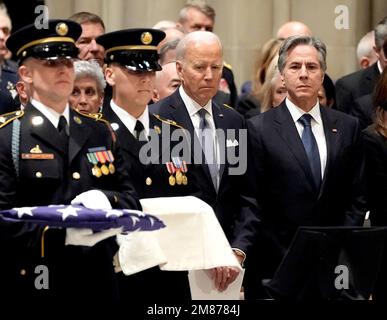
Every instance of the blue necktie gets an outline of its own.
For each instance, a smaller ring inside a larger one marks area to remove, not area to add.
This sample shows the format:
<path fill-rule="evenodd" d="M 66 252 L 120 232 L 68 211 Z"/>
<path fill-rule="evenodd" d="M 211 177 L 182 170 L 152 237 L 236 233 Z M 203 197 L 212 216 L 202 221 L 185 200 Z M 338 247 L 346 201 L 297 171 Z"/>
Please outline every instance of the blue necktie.
<path fill-rule="evenodd" d="M 313 176 L 313 180 L 314 180 L 317 188 L 320 189 L 321 179 L 321 166 L 319 152 L 316 140 L 313 134 L 311 127 L 311 122 L 312 116 L 309 114 L 305 114 L 297 120 L 302 124 L 304 128 L 302 134 L 302 141 L 308 158 Z"/>
<path fill-rule="evenodd" d="M 205 118 L 207 111 L 203 108 L 198 111 L 200 118 L 200 123 L 199 127 L 200 131 L 200 136 L 199 136 L 202 147 L 212 180 L 216 190 L 218 189 L 218 170 L 217 163 L 215 155 L 215 147 L 213 139 L 213 136 L 211 128 Z"/>

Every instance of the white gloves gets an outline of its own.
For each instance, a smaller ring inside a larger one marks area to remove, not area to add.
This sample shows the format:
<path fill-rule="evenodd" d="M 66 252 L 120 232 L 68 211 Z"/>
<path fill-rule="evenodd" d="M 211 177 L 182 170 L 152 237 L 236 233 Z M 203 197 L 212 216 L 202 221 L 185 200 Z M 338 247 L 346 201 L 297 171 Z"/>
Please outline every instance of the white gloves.
<path fill-rule="evenodd" d="M 66 233 L 65 245 L 92 246 L 93 246 L 98 242 L 121 233 L 122 231 L 122 227 L 118 228 L 115 228 L 94 233 L 91 229 L 87 229 L 67 228 Z"/>
<path fill-rule="evenodd" d="M 101 241 L 112 236 L 114 236 L 122 232 L 122 227 L 118 228 L 100 231 L 95 233 L 90 229 L 66 228 L 66 234 L 65 245 L 93 246 L 100 241 Z M 89 209 L 101 209 L 108 210 L 112 209 L 110 202 L 107 197 L 102 191 L 98 190 L 90 190 L 80 194 L 74 198 L 71 202 L 71 204 L 80 204 Z"/>
<path fill-rule="evenodd" d="M 90 190 L 77 195 L 71 202 L 71 204 L 81 204 L 85 207 L 91 209 L 103 209 L 108 210 L 112 209 L 110 202 L 107 197 L 102 191 L 98 190 Z"/>

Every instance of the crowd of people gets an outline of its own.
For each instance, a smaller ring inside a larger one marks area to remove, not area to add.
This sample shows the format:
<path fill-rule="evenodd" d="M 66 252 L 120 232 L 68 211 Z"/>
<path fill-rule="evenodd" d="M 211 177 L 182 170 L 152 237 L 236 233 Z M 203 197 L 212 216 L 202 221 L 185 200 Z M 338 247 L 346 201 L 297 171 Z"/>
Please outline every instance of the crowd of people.
<path fill-rule="evenodd" d="M 367 211 L 372 226 L 387 226 L 383 196 L 387 190 L 387 16 L 359 42 L 358 51 L 360 70 L 333 81 L 327 74 L 327 50 L 324 42 L 316 38 L 305 24 L 295 21 L 287 22 L 259 50 L 252 79 L 244 83 L 239 97 L 231 68 L 224 60 L 221 40 L 214 32 L 215 10 L 203 1 L 192 0 L 182 8 L 176 22 L 162 21 L 151 28 L 124 29 L 106 33 L 103 20 L 93 13 L 79 12 L 66 19 L 49 20 L 48 29 L 28 25 L 11 33 L 11 21 L 3 7 L 0 11 L 0 62 L 2 70 L 0 88 L 0 167 L 0 210 L 12 208 L 72 204 L 75 198 L 86 207 L 104 209 L 141 209 L 140 198 L 196 196 L 211 206 L 238 262 L 246 268 L 243 286 L 245 299 L 345 298 L 347 288 L 337 289 L 332 296 L 331 287 L 312 279 L 296 293 L 286 280 L 270 284 L 267 279 L 275 279 L 301 227 L 363 228 Z M 10 300 L 27 301 L 43 299 L 53 302 L 67 297 L 95 303 L 146 300 L 186 301 L 191 298 L 187 271 L 162 272 L 157 266 L 129 276 L 115 270 L 113 262 L 119 248 L 114 235 L 87 245 L 65 245 L 74 234 L 65 229 L 47 228 L 28 223 L 0 221 L 0 250 L 3 262 L 0 267 L 1 290 Z M 350 289 L 363 299 L 385 300 L 387 296 L 387 251 L 380 259 L 373 259 L 375 275 L 368 291 L 356 283 Z M 237 278 L 240 269 L 229 266 L 216 266 L 210 271 L 216 289 L 223 292 Z M 50 268 L 50 290 L 36 290 L 34 268 L 42 263 Z M 156 150 L 156 157 L 147 156 L 143 149 Z M 100 170 L 107 161 L 112 165 L 106 172 Z M 366 237 L 360 246 L 366 248 L 369 244 Z M 172 153 L 179 145 L 183 153 Z M 181 131 L 179 141 L 171 138 Z M 165 134 L 170 145 L 164 149 Z M 308 246 L 317 245 L 317 241 L 309 241 Z M 45 248 L 45 256 L 40 255 L 43 244 Z"/>

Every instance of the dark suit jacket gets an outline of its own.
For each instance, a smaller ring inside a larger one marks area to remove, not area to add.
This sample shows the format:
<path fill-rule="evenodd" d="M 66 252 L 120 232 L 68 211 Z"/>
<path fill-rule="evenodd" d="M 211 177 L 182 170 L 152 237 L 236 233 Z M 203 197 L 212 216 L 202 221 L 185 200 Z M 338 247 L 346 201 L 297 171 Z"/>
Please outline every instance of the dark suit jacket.
<path fill-rule="evenodd" d="M 373 94 L 368 94 L 355 99 L 352 109 L 350 110 L 350 114 L 358 118 L 359 120 L 360 129 L 362 130 L 366 128 L 373 123 L 374 113 L 375 115 L 375 109 L 373 105 Z"/>
<path fill-rule="evenodd" d="M 246 250 L 245 236 L 242 225 L 249 225 L 236 223 L 236 221 L 242 219 L 246 221 L 247 217 L 241 214 L 241 206 L 240 193 L 243 183 L 243 175 L 229 175 L 229 169 L 238 166 L 238 163 L 232 165 L 226 151 L 225 164 L 220 165 L 220 181 L 218 193 L 213 184 L 207 164 L 203 163 L 201 155 L 192 151 L 191 163 L 192 162 L 189 178 L 196 185 L 200 191 L 194 195 L 200 198 L 212 207 L 226 235 L 232 246 Z M 244 120 L 236 111 L 231 108 L 217 105 L 213 100 L 212 109 L 216 128 L 224 131 L 224 136 L 219 138 L 220 145 L 226 146 L 226 139 L 233 139 L 233 136 L 227 137 L 225 129 L 233 129 L 236 133 L 235 139 L 239 142 L 239 146 L 231 146 L 224 148 L 232 153 L 234 152 L 238 156 L 242 147 L 247 148 L 243 145 L 242 132 L 245 127 Z M 178 91 L 150 107 L 150 111 L 177 122 L 181 126 L 188 130 L 193 144 L 195 140 L 200 147 L 190 116 Z M 242 158 L 240 162 L 247 160 Z M 192 145 L 191 150 L 194 150 Z"/>
<path fill-rule="evenodd" d="M 18 154 L 19 164 L 19 176 L 17 178 L 11 151 L 12 122 L 0 129 L 0 209 L 28 206 L 42 206 L 54 204 L 69 204 L 76 195 L 92 189 L 98 189 L 105 193 L 114 208 L 141 208 L 125 168 L 123 158 L 113 139 L 111 132 L 106 124 L 70 111 L 70 131 L 68 152 L 66 150 L 58 132 L 48 119 L 29 103 L 20 119 L 20 146 Z M 51 228 L 45 234 L 45 259 L 40 258 L 41 237 L 43 228 L 33 225 L 0 222 L 0 245 L 3 262 L 0 267 L 2 297 L 14 298 L 19 300 L 44 299 L 52 300 L 63 299 L 69 294 L 74 299 L 93 301 L 114 301 L 116 297 L 116 287 L 112 259 L 118 248 L 113 238 L 100 242 L 95 247 L 64 246 L 64 230 Z M 117 172 L 99 177 L 92 175 L 93 164 L 88 161 L 87 154 L 93 148 L 101 147 L 112 151 Z M 48 265 L 50 274 L 49 290 L 36 290 L 34 284 L 35 277 L 34 268 L 40 264 Z M 50 159 L 40 160 L 21 158 L 22 154 L 32 154 L 31 149 L 37 146 L 44 153 L 53 155 Z M 39 117 L 43 120 L 42 124 L 34 125 L 32 120 Z"/>
<path fill-rule="evenodd" d="M 337 80 L 336 85 L 336 100 L 337 109 L 344 112 L 349 113 L 353 105 L 354 100 L 364 95 L 372 93 L 380 74 L 377 63 L 365 69 L 363 69 L 345 76 Z"/>
<path fill-rule="evenodd" d="M 358 121 L 354 118 L 337 111 L 320 107 L 327 145 L 327 162 L 321 188 L 317 190 L 313 183 L 311 171 L 303 145 L 290 113 L 284 101 L 280 106 L 248 120 L 249 140 L 249 156 L 248 176 L 251 182 L 247 194 L 256 201 L 252 207 L 257 212 L 258 220 L 254 223 L 258 230 L 254 249 L 247 253 L 245 287 L 248 299 L 256 295 L 262 277 L 271 277 L 285 253 L 296 231 L 299 226 L 323 226 L 362 225 L 365 209 L 365 203 L 361 186 L 361 159 L 358 142 L 359 130 Z"/>

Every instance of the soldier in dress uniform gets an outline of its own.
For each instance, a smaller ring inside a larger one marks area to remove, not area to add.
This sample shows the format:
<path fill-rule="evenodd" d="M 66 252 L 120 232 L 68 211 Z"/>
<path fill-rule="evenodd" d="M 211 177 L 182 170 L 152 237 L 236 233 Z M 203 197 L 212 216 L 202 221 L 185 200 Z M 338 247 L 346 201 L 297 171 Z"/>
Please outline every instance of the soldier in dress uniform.
<path fill-rule="evenodd" d="M 125 161 L 133 178 L 135 189 L 141 198 L 176 196 L 182 196 L 194 194 L 195 186 L 189 182 L 189 168 L 182 157 L 170 154 L 174 146 L 169 136 L 176 130 L 183 129 L 176 122 L 165 119 L 148 111 L 148 103 L 153 95 L 155 79 L 155 72 L 161 70 L 158 60 L 157 45 L 165 36 L 165 32 L 155 29 L 127 29 L 104 34 L 97 38 L 97 43 L 102 45 L 105 49 L 106 53 L 105 61 L 107 65 L 105 72 L 106 81 L 113 89 L 112 99 L 102 107 L 104 116 L 110 123 L 117 136 L 124 153 Z M 128 277 L 122 276 L 123 284 L 123 297 L 130 293 L 135 295 L 130 298 L 145 299 L 189 299 L 190 295 L 186 272 L 162 272 L 156 267 Z"/>
<path fill-rule="evenodd" d="M 89 202 L 102 209 L 117 208 L 140 209 L 140 205 L 123 162 L 122 156 L 108 123 L 99 116 L 89 116 L 69 109 L 68 100 L 73 88 L 74 78 L 73 58 L 79 53 L 74 43 L 81 33 L 80 24 L 67 20 L 48 20 L 48 28 L 37 29 L 34 25 L 29 25 L 14 33 L 7 41 L 7 45 L 19 62 L 19 73 L 22 80 L 29 85 L 31 99 L 24 109 L 0 117 L 0 209 L 29 206 L 44 206 L 56 204 L 69 204 L 76 196 L 84 206 L 90 207 Z M 105 239 L 93 246 L 66 246 L 64 242 L 69 240 L 69 232 L 64 229 L 43 228 L 35 225 L 0 221 L 1 283 L 1 296 L 20 301 L 62 301 L 71 297 L 72 303 L 91 301 L 117 301 L 116 279 L 113 267 L 113 257 L 118 249 L 114 238 Z M 49 289 L 37 290 L 34 284 L 36 280 L 35 267 L 41 264 L 46 265 L 49 271 Z"/>

